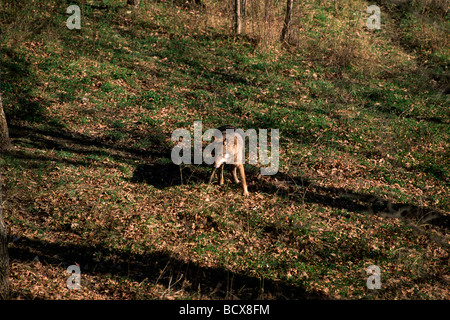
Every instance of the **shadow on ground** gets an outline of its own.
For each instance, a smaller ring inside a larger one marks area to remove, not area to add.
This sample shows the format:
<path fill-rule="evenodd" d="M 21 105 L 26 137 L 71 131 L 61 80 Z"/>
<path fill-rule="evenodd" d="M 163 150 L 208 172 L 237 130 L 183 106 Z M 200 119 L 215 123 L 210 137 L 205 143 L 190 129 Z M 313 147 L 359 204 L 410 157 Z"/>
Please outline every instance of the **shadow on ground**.
<path fill-rule="evenodd" d="M 350 212 L 373 214 L 391 218 L 397 218 L 415 222 L 424 225 L 428 224 L 440 227 L 446 230 L 450 227 L 450 218 L 448 214 L 431 208 L 405 203 L 397 203 L 370 194 L 358 193 L 341 188 L 324 187 L 302 177 L 293 177 L 282 172 L 272 176 L 260 176 L 258 168 L 246 166 L 246 177 L 250 192 L 261 192 L 271 194 L 277 194 L 298 202 L 314 203 L 339 209 L 344 209 Z M 178 166 L 170 162 L 164 164 L 141 164 L 134 170 L 132 181 L 138 183 L 146 183 L 161 189 L 171 187 L 185 183 L 192 183 L 196 184 L 207 183 L 211 169 L 201 165 L 186 165 Z M 225 170 L 225 183 L 232 185 L 230 171 Z M 235 184 L 237 195 L 240 191 L 240 186 Z M 213 179 L 213 183 L 218 182 Z"/>
<path fill-rule="evenodd" d="M 57 266 L 65 269 L 70 265 L 77 263 L 80 267 L 81 274 L 118 276 L 127 278 L 132 281 L 163 285 L 173 291 L 184 289 L 190 295 L 199 295 L 214 299 L 326 299 L 327 297 L 318 293 L 309 293 L 301 286 L 287 284 L 281 281 L 276 281 L 269 279 L 254 277 L 230 271 L 221 267 L 205 267 L 193 262 L 181 260 L 165 252 L 154 252 L 132 255 L 121 251 L 97 246 L 79 245 L 65 245 L 23 238 L 10 245 L 9 255 L 12 262 L 16 261 L 31 262 L 37 255 L 42 264 Z M 91 285 L 82 279 L 82 285 L 89 287 Z"/>
<path fill-rule="evenodd" d="M 160 189 L 162 189 L 179 185 L 192 183 L 197 184 L 203 183 L 208 181 L 210 172 L 208 167 L 204 165 L 176 165 L 169 161 L 171 159 L 166 159 L 168 163 L 151 163 L 138 165 L 133 173 L 131 181 L 137 183 L 146 183 Z"/>

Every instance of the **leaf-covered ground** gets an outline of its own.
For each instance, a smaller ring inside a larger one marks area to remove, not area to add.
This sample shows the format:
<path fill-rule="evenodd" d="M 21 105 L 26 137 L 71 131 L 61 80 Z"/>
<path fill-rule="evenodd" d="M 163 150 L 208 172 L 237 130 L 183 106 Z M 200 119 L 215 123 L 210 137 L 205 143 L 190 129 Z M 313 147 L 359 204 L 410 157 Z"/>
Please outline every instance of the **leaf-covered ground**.
<path fill-rule="evenodd" d="M 247 36 L 232 37 L 228 17 L 219 14 L 223 8 L 211 0 L 207 15 L 201 8 L 177 5 L 170 2 L 144 2 L 138 10 L 131 10 L 120 1 L 82 2 L 83 22 L 81 30 L 67 30 L 65 8 L 55 2 L 42 3 L 30 1 L 29 6 L 7 4 L 0 9 L 4 36 L 1 43 L 2 95 L 14 148 L 1 156 L 3 210 L 9 230 L 10 276 L 13 299 L 449 299 L 449 116 L 445 80 L 448 75 L 448 34 L 444 37 L 427 24 L 415 34 L 408 29 L 415 18 L 381 1 L 382 10 L 388 11 L 383 29 L 376 32 L 368 31 L 364 19 L 351 20 L 352 12 L 364 17 L 365 2 L 344 0 L 339 7 L 331 1 L 304 1 L 301 13 L 300 43 L 270 47 L 247 27 Z M 224 186 L 206 184 L 211 169 L 205 165 L 174 165 L 171 160 L 171 133 L 178 128 L 192 129 L 195 120 L 202 120 L 203 130 L 229 123 L 245 129 L 280 129 L 280 170 L 276 176 L 260 176 L 258 166 L 245 165 L 250 196 L 242 197 L 240 186 L 231 182 L 229 172 Z M 81 268 L 81 290 L 68 290 L 66 267 L 76 264 Z M 380 266 L 382 289 L 368 290 L 366 269 L 371 265 Z"/>

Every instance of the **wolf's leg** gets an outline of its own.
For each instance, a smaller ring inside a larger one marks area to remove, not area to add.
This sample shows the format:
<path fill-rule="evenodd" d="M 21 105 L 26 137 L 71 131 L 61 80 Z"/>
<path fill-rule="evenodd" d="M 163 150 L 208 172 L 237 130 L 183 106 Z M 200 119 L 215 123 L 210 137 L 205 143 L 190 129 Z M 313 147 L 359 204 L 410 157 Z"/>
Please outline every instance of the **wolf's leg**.
<path fill-rule="evenodd" d="M 219 185 L 223 185 L 224 181 L 223 172 L 224 168 L 224 164 L 222 164 L 219 169 L 220 171 L 219 181 Z"/>
<path fill-rule="evenodd" d="M 215 172 L 217 168 L 215 167 L 214 166 L 208 183 L 211 184 L 213 178 L 215 174 Z"/>
<path fill-rule="evenodd" d="M 243 189 L 243 195 L 246 196 L 249 194 L 247 188 L 246 180 L 245 176 L 244 167 L 241 163 L 239 166 L 239 169 L 241 177 Z"/>
<path fill-rule="evenodd" d="M 239 183 L 239 180 L 237 176 L 237 166 L 233 166 L 232 175 L 235 183 Z"/>

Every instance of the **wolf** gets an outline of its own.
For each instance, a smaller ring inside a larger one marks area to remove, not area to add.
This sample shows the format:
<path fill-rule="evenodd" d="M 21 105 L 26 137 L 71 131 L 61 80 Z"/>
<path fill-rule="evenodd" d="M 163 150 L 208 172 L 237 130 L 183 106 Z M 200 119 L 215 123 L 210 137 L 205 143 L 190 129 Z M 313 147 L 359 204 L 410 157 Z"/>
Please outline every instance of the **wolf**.
<path fill-rule="evenodd" d="M 237 176 L 237 171 L 238 169 L 242 181 L 243 195 L 248 196 L 249 195 L 248 191 L 243 163 L 245 153 L 243 137 L 239 134 L 233 126 L 227 125 L 217 128 L 222 134 L 222 138 L 218 138 L 214 137 L 214 143 L 219 144 L 215 150 L 220 150 L 223 152 L 217 152 L 214 159 L 214 166 L 209 181 L 211 183 L 217 169 L 219 169 L 219 185 L 223 185 L 224 181 L 223 173 L 224 165 L 229 163 L 232 167 L 232 174 L 234 182 L 239 183 L 239 180 Z M 229 131 L 227 135 L 227 130 Z"/>

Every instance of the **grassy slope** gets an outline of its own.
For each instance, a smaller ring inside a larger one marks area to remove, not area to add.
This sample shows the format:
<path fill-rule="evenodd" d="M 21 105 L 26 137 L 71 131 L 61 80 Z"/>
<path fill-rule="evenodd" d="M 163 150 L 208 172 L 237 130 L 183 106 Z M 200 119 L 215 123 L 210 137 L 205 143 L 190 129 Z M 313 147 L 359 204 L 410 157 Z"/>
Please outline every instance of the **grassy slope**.
<path fill-rule="evenodd" d="M 105 9 L 83 5 L 82 30 L 67 30 L 65 8 L 49 2 L 20 7 L 7 5 L 2 8 L 2 93 L 15 148 L 1 158 L 5 215 L 10 230 L 11 284 L 15 298 L 111 299 L 120 298 L 426 298 L 437 299 L 448 298 L 449 124 L 448 95 L 443 94 L 449 59 L 448 38 L 440 38 L 437 30 L 426 37 L 409 29 L 416 19 L 382 2 L 384 28 L 372 33 L 364 27 L 366 2 L 343 0 L 340 7 L 329 1 L 305 1 L 302 6 L 300 42 L 289 48 L 262 49 L 255 44 L 255 36 L 232 38 L 225 20 L 206 23 L 202 12 L 161 3 L 144 4 L 138 11 L 130 11 L 119 2 L 105 1 Z M 258 177 L 257 169 L 247 165 L 250 197 L 242 198 L 238 185 L 206 186 L 207 166 L 175 167 L 170 160 L 170 135 L 175 128 L 193 128 L 193 120 L 202 120 L 204 129 L 229 123 L 246 128 L 280 128 L 280 173 L 275 177 Z M 69 290 L 65 287 L 67 265 L 80 263 L 83 291 Z M 382 269 L 382 291 L 367 290 L 365 268 L 374 263 Z M 381 212 L 395 212 L 402 208 L 408 219 L 386 218 Z M 424 226 L 424 220 L 431 209 L 445 215 Z"/>

